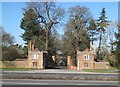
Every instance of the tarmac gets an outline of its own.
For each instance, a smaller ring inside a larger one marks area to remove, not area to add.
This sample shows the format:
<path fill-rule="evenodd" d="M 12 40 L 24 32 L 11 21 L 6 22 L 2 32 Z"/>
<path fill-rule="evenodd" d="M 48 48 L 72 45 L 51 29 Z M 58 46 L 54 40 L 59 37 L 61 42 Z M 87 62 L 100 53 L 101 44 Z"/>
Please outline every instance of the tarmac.
<path fill-rule="evenodd" d="M 7 73 L 11 72 L 12 74 L 12 72 L 19 73 L 72 73 L 76 74 L 74 73 L 79 74 L 119 74 L 117 73 L 103 73 L 89 72 L 85 72 L 81 70 L 75 70 L 61 69 L 43 69 L 41 70 L 34 70 L 22 71 L 24 70 L 20 71 L 2 71 L 2 73 L 7 72 Z"/>

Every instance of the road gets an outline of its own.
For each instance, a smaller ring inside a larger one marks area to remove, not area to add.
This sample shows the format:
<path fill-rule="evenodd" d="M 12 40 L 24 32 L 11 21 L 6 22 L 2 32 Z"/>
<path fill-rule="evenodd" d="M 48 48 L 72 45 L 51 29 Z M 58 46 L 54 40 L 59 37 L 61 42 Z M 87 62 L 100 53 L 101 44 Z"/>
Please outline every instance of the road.
<path fill-rule="evenodd" d="M 109 77 L 113 77 L 118 78 L 118 75 L 116 74 L 85 74 L 81 73 L 83 74 L 79 74 L 69 73 L 70 74 L 62 73 L 5 73 L 5 75 L 14 76 L 32 76 L 36 77 L 43 76 L 52 76 L 65 77 L 94 77 L 92 78 L 97 77 L 107 77 L 105 78 Z"/>
<path fill-rule="evenodd" d="M 69 78 L 67 79 L 75 78 L 79 78 L 94 79 L 98 79 L 96 78 L 105 79 L 109 79 L 118 80 L 118 74 L 111 74 L 97 73 L 85 73 L 78 71 L 74 72 L 76 71 L 53 71 L 49 70 L 47 71 L 43 70 L 45 71 L 3 71 L 2 75 L 4 76 L 17 77 L 27 77 L 34 78 L 47 77 L 54 78 L 52 77 L 57 78 Z"/>
<path fill-rule="evenodd" d="M 72 80 L 30 80 L 26 79 L 22 80 L 14 79 L 9 80 L 11 79 L 5 79 L 3 80 L 2 81 L 2 85 L 99 85 L 103 86 L 104 85 L 117 86 L 118 84 L 118 82 L 116 81 L 87 81 L 89 80 L 85 81 L 80 81 L 76 80 L 78 81 Z"/>

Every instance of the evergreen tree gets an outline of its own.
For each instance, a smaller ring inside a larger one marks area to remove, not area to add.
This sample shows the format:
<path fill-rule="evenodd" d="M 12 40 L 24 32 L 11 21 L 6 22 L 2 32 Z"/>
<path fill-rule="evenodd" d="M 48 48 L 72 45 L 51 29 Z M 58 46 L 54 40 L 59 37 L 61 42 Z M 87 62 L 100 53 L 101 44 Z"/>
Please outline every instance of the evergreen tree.
<path fill-rule="evenodd" d="M 88 33 L 90 36 L 90 38 L 92 43 L 92 45 L 94 41 L 97 40 L 96 33 L 97 35 L 96 29 L 97 31 L 97 26 L 95 20 L 93 19 L 91 19 L 89 23 L 88 29 Z"/>
<path fill-rule="evenodd" d="M 114 58 L 115 62 L 114 60 L 114 66 L 120 68 L 120 25 L 118 25 L 118 33 L 115 33 L 116 39 L 115 43 L 114 41 L 115 49 L 113 52 L 115 55 L 115 60 Z"/>
<path fill-rule="evenodd" d="M 35 36 L 34 33 L 35 32 L 39 29 L 40 29 L 39 21 L 36 14 L 35 14 L 34 10 L 30 8 L 30 9 L 25 10 L 25 13 L 23 13 L 24 17 L 23 16 L 20 26 L 22 30 L 23 28 L 24 32 L 21 36 L 25 42 L 26 41 L 27 41 L 27 45 L 29 41 L 34 39 L 32 38 Z"/>
<path fill-rule="evenodd" d="M 99 34 L 99 44 L 97 54 L 97 58 L 100 59 L 99 57 L 100 57 L 101 46 L 102 36 L 104 33 L 105 35 L 106 28 L 109 24 L 109 21 L 107 20 L 105 8 L 103 8 L 101 14 L 99 15 L 101 15 L 97 21 L 97 30 Z"/>

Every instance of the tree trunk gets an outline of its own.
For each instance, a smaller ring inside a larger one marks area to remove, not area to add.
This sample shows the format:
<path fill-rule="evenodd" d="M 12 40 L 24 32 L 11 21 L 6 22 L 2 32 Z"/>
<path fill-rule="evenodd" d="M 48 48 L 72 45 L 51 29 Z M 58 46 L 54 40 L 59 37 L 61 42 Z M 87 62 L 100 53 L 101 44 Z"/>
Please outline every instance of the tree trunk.
<path fill-rule="evenodd" d="M 46 40 L 45 47 L 45 51 L 48 51 L 48 47 L 49 37 L 49 31 L 50 30 L 46 29 Z"/>
<path fill-rule="evenodd" d="M 49 52 L 48 51 L 49 38 L 49 32 L 53 24 L 53 22 L 50 22 L 50 25 L 47 27 L 46 32 L 46 40 L 45 47 L 45 51 Z"/>
<path fill-rule="evenodd" d="M 102 35 L 102 31 L 100 34 L 100 40 L 98 50 L 98 59 L 100 59 L 100 57 L 101 45 Z"/>
<path fill-rule="evenodd" d="M 93 40 L 94 42 L 93 38 L 94 39 L 92 34 L 92 42 L 91 40 L 93 46 Z"/>

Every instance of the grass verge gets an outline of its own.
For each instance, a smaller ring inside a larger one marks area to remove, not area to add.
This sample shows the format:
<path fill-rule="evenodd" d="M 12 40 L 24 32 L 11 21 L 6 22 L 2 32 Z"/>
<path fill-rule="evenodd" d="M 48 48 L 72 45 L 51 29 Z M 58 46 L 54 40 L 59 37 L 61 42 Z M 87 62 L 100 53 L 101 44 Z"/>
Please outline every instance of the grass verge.
<path fill-rule="evenodd" d="M 118 69 L 116 68 L 112 68 L 108 69 L 83 69 L 84 72 L 88 72 L 101 73 L 118 73 Z M 119 71 L 119 73 L 120 73 L 120 72 Z"/>
<path fill-rule="evenodd" d="M 33 68 L 0 68 L 0 70 L 1 70 L 5 71 L 3 70 L 12 71 L 24 71 L 35 70 L 39 70 L 41 69 Z"/>
<path fill-rule="evenodd" d="M 11 76 L 5 75 L 1 77 L 3 78 L 1 79 L 32 79 L 45 80 L 95 80 L 102 81 L 100 80 L 105 81 L 118 81 L 118 78 L 114 77 L 109 77 L 111 78 L 107 77 L 65 77 L 51 76 L 36 76 L 38 77 L 34 76 Z"/>

